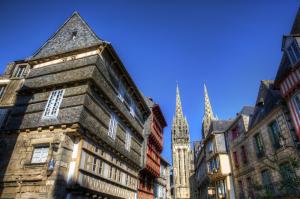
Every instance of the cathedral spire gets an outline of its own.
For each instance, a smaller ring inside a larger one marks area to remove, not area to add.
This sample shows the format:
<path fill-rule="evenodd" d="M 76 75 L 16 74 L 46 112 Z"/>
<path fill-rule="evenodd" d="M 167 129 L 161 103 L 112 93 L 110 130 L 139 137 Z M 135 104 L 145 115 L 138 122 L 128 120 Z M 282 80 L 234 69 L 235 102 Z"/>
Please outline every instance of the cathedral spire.
<path fill-rule="evenodd" d="M 210 126 L 211 120 L 215 119 L 214 118 L 213 113 L 211 105 L 209 98 L 207 89 L 205 83 L 204 86 L 204 90 L 205 106 L 205 111 L 202 123 L 202 133 L 203 139 L 207 134 Z"/>
<path fill-rule="evenodd" d="M 179 117 L 183 116 L 183 114 L 181 102 L 179 88 L 178 84 L 177 82 L 176 91 L 176 117 L 180 116 Z"/>
<path fill-rule="evenodd" d="M 214 115 L 213 117 L 213 113 L 210 101 L 208 94 L 208 92 L 205 84 L 204 83 L 204 88 L 205 104 L 205 117 L 207 117 L 213 119 Z"/>
<path fill-rule="evenodd" d="M 186 118 L 183 113 L 181 101 L 180 97 L 180 93 L 178 84 L 177 83 L 176 90 L 176 109 L 175 114 L 173 120 L 172 131 L 172 135 L 174 139 L 177 138 L 189 140 L 189 133 L 188 124 Z"/>
<path fill-rule="evenodd" d="M 193 168 L 193 164 L 190 162 L 193 158 L 193 154 L 191 153 L 190 146 L 190 139 L 189 128 L 186 117 L 183 113 L 183 110 L 181 102 L 179 88 L 177 83 L 176 90 L 176 107 L 175 114 L 173 118 L 172 131 L 172 159 L 174 171 L 173 186 L 174 184 L 174 191 L 176 198 L 185 199 L 190 199 L 190 184 L 189 180 L 191 175 L 192 175 L 191 170 Z"/>

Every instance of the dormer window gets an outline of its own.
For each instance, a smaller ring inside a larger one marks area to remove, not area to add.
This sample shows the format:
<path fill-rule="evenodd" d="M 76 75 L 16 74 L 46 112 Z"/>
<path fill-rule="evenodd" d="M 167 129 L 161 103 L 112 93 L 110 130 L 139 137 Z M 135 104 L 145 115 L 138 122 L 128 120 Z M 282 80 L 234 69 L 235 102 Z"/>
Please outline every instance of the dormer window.
<path fill-rule="evenodd" d="M 289 42 L 287 42 L 288 44 L 285 49 L 291 64 L 294 65 L 299 62 L 300 56 L 300 50 L 296 39 L 293 39 Z"/>
<path fill-rule="evenodd" d="M 23 77 L 26 69 L 26 65 L 18 65 L 17 67 L 16 65 L 15 74 L 14 72 L 14 77 L 21 78 Z"/>

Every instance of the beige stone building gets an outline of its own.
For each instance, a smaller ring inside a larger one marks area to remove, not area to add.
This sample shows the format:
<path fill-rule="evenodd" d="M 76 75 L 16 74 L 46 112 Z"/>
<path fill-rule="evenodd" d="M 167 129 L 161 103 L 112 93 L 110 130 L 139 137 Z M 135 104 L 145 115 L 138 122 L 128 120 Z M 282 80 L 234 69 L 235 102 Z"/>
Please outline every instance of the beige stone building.
<path fill-rule="evenodd" d="M 193 164 L 191 161 L 193 160 L 190 145 L 190 140 L 189 129 L 187 121 L 183 114 L 182 108 L 178 86 L 177 85 L 176 94 L 176 111 L 175 115 L 173 119 L 172 130 L 172 150 L 173 172 L 173 177 L 174 199 L 190 199 L 190 178 L 192 175 L 192 168 Z"/>
<path fill-rule="evenodd" d="M 0 198 L 120 198 L 137 199 L 138 172 L 141 168 L 144 122 L 151 113 L 141 94 L 110 43 L 99 38 L 90 28 L 78 13 L 74 13 L 63 25 L 34 55 L 27 59 L 13 62 L 7 66 L 4 75 L 0 77 L 0 123 L 1 127 L 0 142 Z"/>
<path fill-rule="evenodd" d="M 274 198 L 281 196 L 299 196 L 299 187 L 284 187 L 283 185 L 293 181 L 300 174 L 300 170 L 296 169 L 291 166 L 291 160 L 299 161 L 299 150 L 297 150 L 295 143 L 296 138 L 293 130 L 287 108 L 280 95 L 279 90 L 274 90 L 273 81 L 262 81 L 260 87 L 256 102 L 254 109 L 249 107 L 240 112 L 233 123 L 226 132 L 226 136 L 231 158 L 231 163 L 233 170 L 234 181 L 236 190 L 236 198 L 240 199 L 247 198 L 257 198 L 267 196 Z"/>
<path fill-rule="evenodd" d="M 171 199 L 170 180 L 170 164 L 163 158 L 161 158 L 160 167 L 160 175 L 159 177 L 155 179 L 154 186 L 154 195 L 155 199 Z"/>
<path fill-rule="evenodd" d="M 231 120 L 225 121 L 219 120 L 214 117 L 207 91 L 206 87 L 204 87 L 205 105 L 205 114 L 203 120 L 202 132 L 203 138 L 200 142 L 196 142 L 194 145 L 195 163 L 195 179 L 194 187 L 195 185 L 196 198 L 200 199 L 208 199 L 206 198 L 215 199 L 219 199 L 223 198 L 234 199 L 235 197 L 234 190 L 234 186 L 232 176 L 232 172 L 230 164 L 229 155 L 227 154 L 225 138 L 224 132 L 232 122 Z"/>

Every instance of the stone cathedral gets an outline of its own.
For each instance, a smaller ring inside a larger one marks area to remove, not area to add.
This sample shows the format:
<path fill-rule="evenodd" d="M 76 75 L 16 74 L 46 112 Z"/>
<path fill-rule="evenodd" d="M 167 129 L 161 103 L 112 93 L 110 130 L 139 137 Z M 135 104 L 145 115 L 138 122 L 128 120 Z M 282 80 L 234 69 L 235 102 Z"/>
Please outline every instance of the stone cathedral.
<path fill-rule="evenodd" d="M 175 115 L 173 119 L 172 130 L 172 149 L 173 171 L 174 176 L 173 180 L 174 190 L 174 195 L 175 199 L 190 199 L 190 177 L 192 173 L 193 167 L 192 163 L 191 163 L 193 159 L 191 150 L 190 145 L 190 138 L 189 129 L 186 117 L 183 114 L 178 85 L 177 84 L 176 93 L 176 111 Z"/>

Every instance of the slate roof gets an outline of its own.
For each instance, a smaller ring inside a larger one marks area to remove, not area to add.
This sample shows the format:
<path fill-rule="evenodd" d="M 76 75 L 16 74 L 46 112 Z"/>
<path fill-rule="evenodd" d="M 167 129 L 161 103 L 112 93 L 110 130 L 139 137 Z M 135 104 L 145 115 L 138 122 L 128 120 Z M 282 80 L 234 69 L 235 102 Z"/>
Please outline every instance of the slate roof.
<path fill-rule="evenodd" d="M 288 59 L 288 58 L 285 53 L 283 53 L 281 61 L 279 65 L 275 79 L 275 84 L 277 88 L 279 83 L 279 82 L 287 75 L 292 68 L 291 64 Z M 284 44 L 285 39 L 288 37 L 294 37 L 297 41 L 297 42 L 300 47 L 300 8 L 299 8 L 290 33 L 289 35 L 283 37 L 283 39 L 282 43 Z"/>
<path fill-rule="evenodd" d="M 94 46 L 105 42 L 97 36 L 88 25 L 81 17 L 77 12 L 74 12 L 58 30 L 45 42 L 43 46 L 38 49 L 30 59 L 36 59 L 55 55 L 60 54 L 71 51 Z"/>
<path fill-rule="evenodd" d="M 164 157 L 160 156 L 161 162 L 162 163 L 165 165 L 170 166 L 170 164 Z"/>
<path fill-rule="evenodd" d="M 230 125 L 233 121 L 231 120 L 212 120 L 211 123 L 209 132 L 218 131 L 223 132 L 221 131 L 225 131 Z"/>
<path fill-rule="evenodd" d="M 251 106 L 244 106 L 240 112 L 239 114 L 250 116 L 254 113 L 254 111 L 255 107 Z"/>
<path fill-rule="evenodd" d="M 253 115 L 250 121 L 249 128 L 250 129 L 252 128 L 268 115 L 270 112 L 284 101 L 280 93 L 280 91 L 274 88 L 274 82 L 270 80 L 263 80 L 261 82 L 256 102 L 256 106 L 255 106 Z"/>

